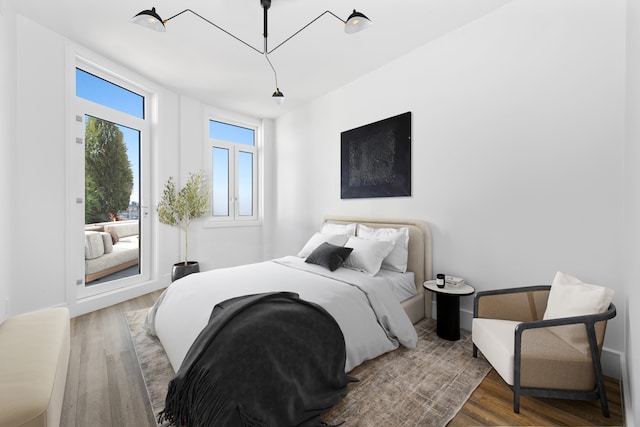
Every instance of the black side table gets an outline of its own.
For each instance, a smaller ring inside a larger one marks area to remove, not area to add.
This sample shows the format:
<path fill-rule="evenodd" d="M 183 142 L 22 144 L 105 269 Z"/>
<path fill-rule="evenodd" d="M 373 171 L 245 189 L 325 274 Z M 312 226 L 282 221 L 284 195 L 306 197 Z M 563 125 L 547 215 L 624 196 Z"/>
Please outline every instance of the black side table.
<path fill-rule="evenodd" d="M 460 340 L 460 296 L 472 295 L 475 291 L 474 287 L 468 284 L 451 285 L 447 284 L 442 288 L 437 287 L 435 279 L 425 282 L 422 286 L 426 289 L 437 294 L 437 335 L 441 338 L 452 341 Z"/>

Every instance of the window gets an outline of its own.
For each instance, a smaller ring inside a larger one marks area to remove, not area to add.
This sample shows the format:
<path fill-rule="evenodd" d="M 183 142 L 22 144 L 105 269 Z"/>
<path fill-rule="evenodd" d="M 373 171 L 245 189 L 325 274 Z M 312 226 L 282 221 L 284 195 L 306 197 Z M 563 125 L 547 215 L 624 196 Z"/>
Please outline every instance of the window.
<path fill-rule="evenodd" d="M 258 219 L 258 185 L 257 132 L 259 128 L 258 124 L 234 123 L 208 118 L 208 140 L 205 146 L 206 153 L 205 158 L 210 160 L 211 194 L 211 215 L 210 222 L 230 222 L 245 223 L 250 220 L 255 223 Z"/>
<path fill-rule="evenodd" d="M 79 68 L 76 68 L 76 96 L 110 108 L 133 116 L 141 119 L 145 119 L 144 108 L 144 97 L 138 94 Z"/>

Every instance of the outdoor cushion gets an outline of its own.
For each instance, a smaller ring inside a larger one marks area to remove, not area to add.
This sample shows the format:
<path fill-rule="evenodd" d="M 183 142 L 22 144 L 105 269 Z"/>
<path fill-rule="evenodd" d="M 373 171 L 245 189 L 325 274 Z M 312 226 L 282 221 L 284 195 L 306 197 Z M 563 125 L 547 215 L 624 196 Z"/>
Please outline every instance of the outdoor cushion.
<path fill-rule="evenodd" d="M 101 232 L 89 231 L 85 233 L 85 259 L 94 259 L 104 255 L 104 246 L 103 239 L 100 233 Z"/>

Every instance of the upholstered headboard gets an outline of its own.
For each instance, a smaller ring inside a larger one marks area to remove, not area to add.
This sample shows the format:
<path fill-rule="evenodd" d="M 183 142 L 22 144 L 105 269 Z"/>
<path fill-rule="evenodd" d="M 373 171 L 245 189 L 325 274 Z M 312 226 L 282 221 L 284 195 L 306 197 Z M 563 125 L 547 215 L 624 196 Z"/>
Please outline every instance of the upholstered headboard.
<path fill-rule="evenodd" d="M 423 285 L 424 281 L 432 279 L 432 267 L 431 236 L 430 230 L 425 221 L 409 219 L 397 219 L 332 215 L 328 215 L 323 218 L 323 223 L 360 223 L 373 228 L 398 228 L 407 227 L 409 231 L 408 260 L 407 269 L 414 273 L 417 295 L 401 303 L 411 320 L 415 323 L 424 317 L 431 318 L 431 292 L 425 292 Z"/>

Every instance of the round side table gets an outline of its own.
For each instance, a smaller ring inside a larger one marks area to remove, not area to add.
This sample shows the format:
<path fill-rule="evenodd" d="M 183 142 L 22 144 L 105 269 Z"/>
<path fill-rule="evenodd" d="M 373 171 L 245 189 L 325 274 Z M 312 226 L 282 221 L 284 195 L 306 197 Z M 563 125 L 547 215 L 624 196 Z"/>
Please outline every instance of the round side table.
<path fill-rule="evenodd" d="M 447 284 L 442 288 L 437 287 L 435 280 L 425 281 L 423 285 L 425 289 L 437 294 L 437 335 L 441 338 L 452 341 L 460 340 L 460 296 L 466 296 L 471 295 L 475 292 L 475 288 L 468 284 L 453 285 Z"/>

